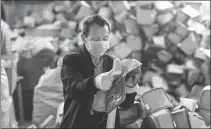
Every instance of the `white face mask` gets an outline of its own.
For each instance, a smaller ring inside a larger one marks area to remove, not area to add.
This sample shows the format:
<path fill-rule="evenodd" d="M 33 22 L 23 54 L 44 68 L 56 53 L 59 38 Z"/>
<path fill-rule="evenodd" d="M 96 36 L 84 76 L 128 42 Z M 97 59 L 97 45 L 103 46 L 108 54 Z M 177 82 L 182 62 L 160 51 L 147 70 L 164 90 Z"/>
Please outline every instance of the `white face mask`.
<path fill-rule="evenodd" d="M 98 58 L 105 54 L 108 49 L 109 49 L 110 45 L 109 46 L 109 41 L 87 41 L 87 43 L 85 43 L 85 44 L 87 51 L 89 51 L 90 54 Z"/>

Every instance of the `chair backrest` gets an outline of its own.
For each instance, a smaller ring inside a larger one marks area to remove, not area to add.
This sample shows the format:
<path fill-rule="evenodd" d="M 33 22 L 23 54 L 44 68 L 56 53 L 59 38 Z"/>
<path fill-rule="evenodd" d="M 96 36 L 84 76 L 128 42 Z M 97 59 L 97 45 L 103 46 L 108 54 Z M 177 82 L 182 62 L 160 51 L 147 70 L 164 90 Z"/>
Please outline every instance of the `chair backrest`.
<path fill-rule="evenodd" d="M 147 92 L 145 92 L 142 96 L 142 100 L 149 115 L 149 113 L 152 113 L 162 109 L 172 109 L 173 107 L 173 105 L 167 94 L 164 90 L 163 88 L 155 88 Z"/>
<path fill-rule="evenodd" d="M 205 86 L 202 91 L 200 95 L 200 102 L 199 106 L 200 110 L 206 110 L 210 111 L 210 86 Z"/>
<path fill-rule="evenodd" d="M 184 108 L 177 110 L 171 113 L 173 121 L 175 122 L 176 126 L 176 128 L 191 128 L 190 119 L 189 121 L 188 111 Z"/>
<path fill-rule="evenodd" d="M 158 111 L 151 114 L 144 119 L 142 124 L 141 128 L 175 128 L 175 123 L 172 118 L 170 111 L 167 109 L 162 109 Z"/>
<path fill-rule="evenodd" d="M 210 86 L 205 86 L 200 95 L 199 109 L 200 111 L 201 116 L 204 118 L 206 124 L 209 125 L 210 125 L 210 114 L 211 116 L 210 111 Z"/>

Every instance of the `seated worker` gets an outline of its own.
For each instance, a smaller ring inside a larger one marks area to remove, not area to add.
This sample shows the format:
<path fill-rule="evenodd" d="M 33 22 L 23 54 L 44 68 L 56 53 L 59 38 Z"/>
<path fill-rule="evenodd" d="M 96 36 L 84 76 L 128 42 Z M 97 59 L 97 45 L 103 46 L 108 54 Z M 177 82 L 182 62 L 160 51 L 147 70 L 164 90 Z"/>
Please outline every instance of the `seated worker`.
<path fill-rule="evenodd" d="M 23 80 L 20 81 L 22 88 L 23 101 L 24 115 L 25 120 L 32 120 L 33 104 L 34 88 L 38 83 L 40 78 L 45 72 L 45 68 L 52 67 L 54 63 L 55 51 L 54 53 L 53 47 L 51 43 L 46 41 L 42 41 L 42 38 L 39 42 L 39 39 L 36 43 L 32 44 L 32 48 L 29 49 L 29 52 L 31 52 L 31 54 L 28 59 L 28 57 L 24 57 L 20 56 L 17 66 L 17 71 L 18 75 L 23 77 Z"/>
<path fill-rule="evenodd" d="M 113 59 L 105 54 L 109 48 L 109 37 L 111 30 L 110 25 L 108 21 L 102 17 L 98 15 L 90 15 L 84 22 L 82 28 L 82 33 L 81 37 L 84 44 L 81 49 L 75 52 L 70 53 L 64 57 L 62 67 L 61 73 L 61 77 L 63 85 L 64 99 L 64 116 L 60 128 L 106 128 L 107 119 L 108 113 L 102 112 L 96 112 L 95 110 L 93 114 L 91 111 L 94 97 L 99 90 L 107 91 L 111 88 L 114 78 L 110 74 L 113 64 Z M 119 107 L 127 107 L 134 103 L 135 97 L 137 93 L 131 93 L 126 95 L 125 101 Z M 117 108 L 115 127 L 116 128 L 120 127 L 119 112 Z"/>

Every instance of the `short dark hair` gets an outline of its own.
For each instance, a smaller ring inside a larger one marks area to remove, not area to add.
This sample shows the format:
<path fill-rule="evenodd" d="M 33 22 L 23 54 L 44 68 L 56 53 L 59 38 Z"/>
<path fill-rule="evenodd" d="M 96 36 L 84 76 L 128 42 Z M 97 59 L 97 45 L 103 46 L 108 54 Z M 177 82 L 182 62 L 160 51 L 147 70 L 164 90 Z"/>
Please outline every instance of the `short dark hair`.
<path fill-rule="evenodd" d="M 86 18 L 83 23 L 82 30 L 82 35 L 86 36 L 87 38 L 89 30 L 91 25 L 96 24 L 102 27 L 105 27 L 103 26 L 107 25 L 110 33 L 111 29 L 111 27 L 109 22 L 104 18 L 97 14 L 93 14 L 95 15 L 92 15 Z"/>

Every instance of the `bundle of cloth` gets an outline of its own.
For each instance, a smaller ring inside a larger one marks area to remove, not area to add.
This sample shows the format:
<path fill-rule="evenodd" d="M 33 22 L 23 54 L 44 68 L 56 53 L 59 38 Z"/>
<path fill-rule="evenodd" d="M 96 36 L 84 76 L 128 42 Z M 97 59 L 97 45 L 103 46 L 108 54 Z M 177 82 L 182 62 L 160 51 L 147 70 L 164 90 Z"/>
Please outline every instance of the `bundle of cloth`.
<path fill-rule="evenodd" d="M 49 122 L 48 127 L 55 127 L 55 124 L 57 109 L 62 102 L 64 101 L 63 92 L 63 86 L 61 80 L 61 70 L 62 58 L 58 58 L 60 59 L 57 62 L 57 67 L 52 69 L 48 69 L 40 78 L 38 83 L 35 88 L 34 92 L 33 107 L 33 123 L 37 126 L 35 127 L 40 127 L 40 125 L 48 116 L 53 115 L 54 117 L 50 123 Z M 47 95 L 46 93 L 47 91 Z"/>

